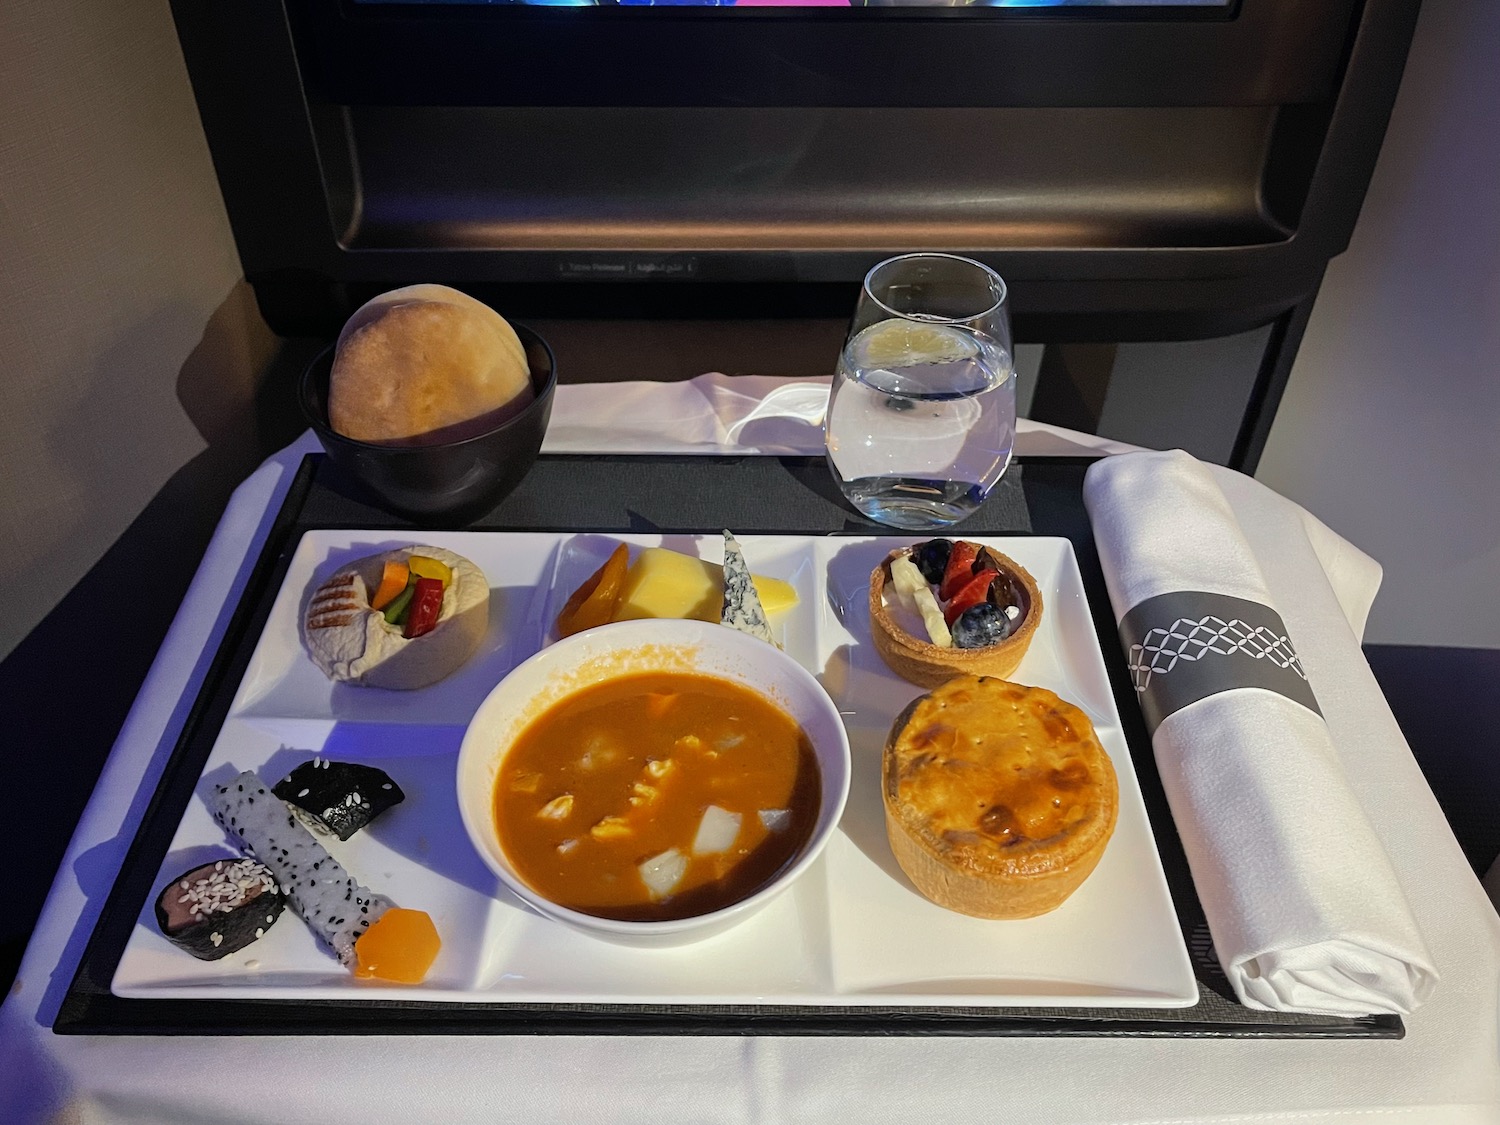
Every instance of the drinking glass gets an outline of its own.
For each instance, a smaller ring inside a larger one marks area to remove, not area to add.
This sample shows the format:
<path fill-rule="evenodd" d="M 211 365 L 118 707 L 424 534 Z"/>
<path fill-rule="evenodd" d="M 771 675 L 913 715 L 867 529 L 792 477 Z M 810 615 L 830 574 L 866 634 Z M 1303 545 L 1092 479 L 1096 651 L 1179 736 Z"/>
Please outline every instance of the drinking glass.
<path fill-rule="evenodd" d="M 825 423 L 825 443 L 830 469 L 845 498 L 860 512 L 875 521 L 902 529 L 922 531 L 947 527 L 977 510 L 1008 467 L 1014 442 L 1016 407 L 1007 289 L 1003 279 L 982 263 L 950 254 L 913 253 L 882 261 L 866 274 L 833 382 Z"/>

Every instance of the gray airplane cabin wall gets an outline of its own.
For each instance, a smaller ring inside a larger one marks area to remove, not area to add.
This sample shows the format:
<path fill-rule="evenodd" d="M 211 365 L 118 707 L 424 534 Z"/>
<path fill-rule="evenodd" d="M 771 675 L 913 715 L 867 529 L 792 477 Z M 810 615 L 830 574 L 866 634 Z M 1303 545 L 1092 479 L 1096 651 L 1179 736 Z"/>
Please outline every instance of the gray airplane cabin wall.
<path fill-rule="evenodd" d="M 1384 583 L 1370 616 L 1365 640 L 1375 644 L 1500 648 L 1500 64 L 1500 5 L 1491 0 L 1426 0 L 1382 152 L 1349 250 L 1331 262 L 1256 477 L 1301 503 L 1384 565 Z"/>
<path fill-rule="evenodd" d="M 61 6 L 42 0 L 9 0 L 0 12 L 0 266 L 0 350 L 5 408 L 0 411 L 0 604 L 0 658 L 9 652 L 94 564 L 178 469 L 211 452 L 222 475 L 243 471 L 254 437 L 245 420 L 252 387 L 274 346 L 243 281 L 166 0 L 86 0 Z M 128 591 L 122 592 L 122 626 L 128 626 Z"/>

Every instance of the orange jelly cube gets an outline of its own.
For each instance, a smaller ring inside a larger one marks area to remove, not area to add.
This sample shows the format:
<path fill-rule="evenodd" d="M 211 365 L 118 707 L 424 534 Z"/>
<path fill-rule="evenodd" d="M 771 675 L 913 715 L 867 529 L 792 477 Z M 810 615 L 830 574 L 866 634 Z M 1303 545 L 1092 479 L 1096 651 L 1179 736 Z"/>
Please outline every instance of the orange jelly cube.
<path fill-rule="evenodd" d="M 355 950 L 357 961 L 353 974 L 359 978 L 374 978 L 401 983 L 420 983 L 430 969 L 442 945 L 435 926 L 429 915 L 422 911 L 393 907 L 380 916 L 356 942 Z"/>

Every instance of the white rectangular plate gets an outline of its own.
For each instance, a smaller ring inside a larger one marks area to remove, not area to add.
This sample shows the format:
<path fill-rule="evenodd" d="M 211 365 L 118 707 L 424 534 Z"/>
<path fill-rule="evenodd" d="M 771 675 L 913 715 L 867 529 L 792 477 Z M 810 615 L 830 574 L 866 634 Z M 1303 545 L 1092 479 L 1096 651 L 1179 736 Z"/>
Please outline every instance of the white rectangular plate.
<path fill-rule="evenodd" d="M 1116 767 L 1121 795 L 1118 826 L 1096 871 L 1061 908 L 1037 919 L 1001 922 L 972 919 L 922 899 L 895 864 L 886 840 L 879 787 L 881 747 L 894 716 L 922 690 L 891 674 L 870 645 L 867 614 L 868 574 L 890 549 L 915 539 L 746 535 L 740 538 L 754 572 L 792 581 L 801 603 L 772 623 L 784 648 L 817 675 L 844 715 L 852 746 L 854 777 L 846 813 L 824 857 L 795 887 L 737 928 L 695 944 L 663 950 L 613 945 L 539 917 L 503 891 L 475 853 L 460 823 L 454 791 L 455 759 L 467 721 L 496 682 L 553 637 L 550 623 L 567 596 L 618 544 L 661 545 L 721 561 L 720 536 L 427 532 L 423 541 L 460 552 L 483 569 L 492 586 L 490 627 L 477 655 L 448 679 L 418 692 L 394 692 L 332 684 L 308 659 L 299 637 L 300 610 L 314 584 L 348 560 L 412 542 L 370 532 L 327 530 L 304 535 L 154 888 L 208 859 L 231 854 L 203 799 L 211 782 L 250 768 L 271 785 L 311 755 L 379 765 L 403 787 L 407 799 L 346 842 L 326 844 L 363 883 L 405 905 L 430 912 L 443 938 L 443 951 L 424 985 L 408 988 L 354 980 L 290 911 L 260 940 L 218 961 L 200 962 L 161 937 L 148 900 L 119 962 L 111 990 L 122 998 L 417 999 L 473 1003 L 1147 1007 L 1190 1007 L 1198 994 L 1111 691 L 1070 542 L 1053 538 L 980 538 L 1025 566 L 1039 582 L 1046 608 L 1038 633 L 1014 680 L 1052 689 L 1087 712 Z"/>

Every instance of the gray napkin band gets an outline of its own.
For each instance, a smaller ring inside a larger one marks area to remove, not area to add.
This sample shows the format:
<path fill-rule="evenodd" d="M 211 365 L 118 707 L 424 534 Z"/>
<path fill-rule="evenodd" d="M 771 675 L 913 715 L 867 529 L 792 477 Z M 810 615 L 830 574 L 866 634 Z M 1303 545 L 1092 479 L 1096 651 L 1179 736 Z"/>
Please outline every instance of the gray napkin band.
<path fill-rule="evenodd" d="M 1199 591 L 1186 590 L 1163 593 L 1140 603 L 1124 614 L 1119 626 L 1128 665 L 1149 730 L 1153 732 L 1170 715 L 1196 701 L 1221 692 L 1254 686 L 1276 692 L 1322 715 L 1279 613 L 1264 604 L 1236 597 Z"/>

